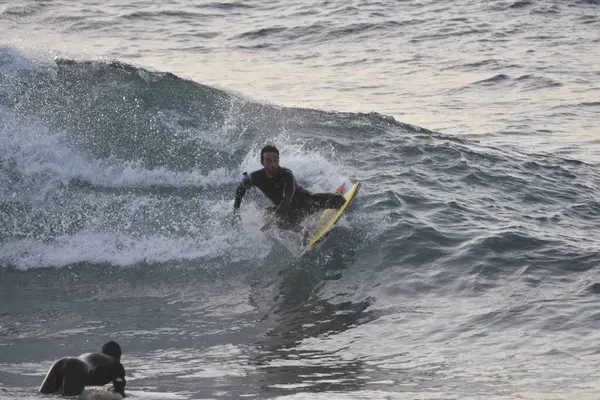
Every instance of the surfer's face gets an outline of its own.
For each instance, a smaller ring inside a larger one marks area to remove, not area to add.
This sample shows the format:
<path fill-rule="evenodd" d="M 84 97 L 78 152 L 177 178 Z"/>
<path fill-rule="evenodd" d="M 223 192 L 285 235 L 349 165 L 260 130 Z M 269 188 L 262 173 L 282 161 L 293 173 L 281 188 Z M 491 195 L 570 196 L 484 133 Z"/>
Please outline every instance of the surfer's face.
<path fill-rule="evenodd" d="M 279 155 L 274 152 L 265 152 L 262 157 L 261 163 L 269 175 L 276 175 L 279 170 Z"/>

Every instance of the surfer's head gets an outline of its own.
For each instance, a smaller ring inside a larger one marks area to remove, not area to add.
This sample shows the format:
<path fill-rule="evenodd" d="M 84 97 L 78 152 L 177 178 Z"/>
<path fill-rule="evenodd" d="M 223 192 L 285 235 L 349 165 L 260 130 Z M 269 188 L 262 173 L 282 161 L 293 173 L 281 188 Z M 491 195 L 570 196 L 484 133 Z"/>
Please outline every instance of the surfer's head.
<path fill-rule="evenodd" d="M 279 170 L 279 152 L 277 148 L 271 145 L 266 145 L 268 146 L 263 147 L 261 151 L 261 164 L 265 169 L 266 172 L 270 175 L 275 175 Z"/>
<path fill-rule="evenodd" d="M 111 356 L 120 361 L 121 355 L 121 348 L 119 344 L 114 341 L 109 341 L 102 346 L 102 350 L 101 351 L 103 354 Z"/>

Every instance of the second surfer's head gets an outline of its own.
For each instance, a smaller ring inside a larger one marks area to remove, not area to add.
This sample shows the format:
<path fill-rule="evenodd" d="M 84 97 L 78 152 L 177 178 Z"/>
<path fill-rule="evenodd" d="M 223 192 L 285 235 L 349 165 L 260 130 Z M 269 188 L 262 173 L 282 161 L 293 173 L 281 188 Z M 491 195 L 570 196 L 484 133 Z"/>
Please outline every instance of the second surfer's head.
<path fill-rule="evenodd" d="M 121 355 L 121 348 L 119 344 L 117 342 L 113 341 L 109 341 L 102 346 L 102 350 L 101 351 L 103 354 L 111 356 L 120 361 Z"/>

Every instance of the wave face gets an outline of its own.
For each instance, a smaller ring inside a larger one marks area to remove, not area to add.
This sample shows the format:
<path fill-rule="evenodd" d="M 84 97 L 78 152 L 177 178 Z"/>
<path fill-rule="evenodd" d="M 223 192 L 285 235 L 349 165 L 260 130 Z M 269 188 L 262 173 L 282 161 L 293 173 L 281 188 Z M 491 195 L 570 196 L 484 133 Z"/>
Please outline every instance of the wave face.
<path fill-rule="evenodd" d="M 401 2 L 395 1 L 339 1 L 262 0 L 202 2 L 183 0 L 166 4 L 150 4 L 145 0 L 134 0 L 126 4 L 117 0 L 79 2 L 74 0 L 47 2 L 26 0 L 0 8 L 0 36 L 5 44 L 15 46 L 42 60 L 50 54 L 68 58 L 116 60 L 172 73 L 209 85 L 233 89 L 252 97 L 287 106 L 353 112 L 376 112 L 438 132 L 478 138 L 500 146 L 517 144 L 529 151 L 546 151 L 594 163 L 600 163 L 597 128 L 599 82 L 597 69 L 600 21 L 597 0 L 569 0 L 563 1 L 501 0 L 487 4 L 470 0 Z"/>
<path fill-rule="evenodd" d="M 227 91 L 125 63 L 58 59 L 51 65 L 38 65 L 14 49 L 2 48 L 0 57 L 0 260 L 3 290 L 9 300 L 0 318 L 0 340 L 9 344 L 11 361 L 0 366 L 3 375 L 31 371 L 25 340 L 47 345 L 68 336 L 74 353 L 89 335 L 117 334 L 133 352 L 128 367 L 136 373 L 133 388 L 159 380 L 158 389 L 194 398 L 212 384 L 228 395 L 260 393 L 266 397 L 305 392 L 355 392 L 364 397 L 382 387 L 390 393 L 406 392 L 433 399 L 437 389 L 430 379 L 454 382 L 448 393 L 463 395 L 493 391 L 491 397 L 530 391 L 532 373 L 550 392 L 586 380 L 576 373 L 557 376 L 571 365 L 598 367 L 593 354 L 600 239 L 594 234 L 600 225 L 600 174 L 595 166 L 553 154 L 527 153 L 511 147 L 496 147 L 426 130 L 378 113 L 341 113 L 258 103 Z M 312 191 L 330 191 L 346 179 L 364 183 L 351 211 L 317 251 L 301 259 L 294 255 L 294 238 L 258 231 L 266 201 L 259 193 L 249 192 L 244 200 L 241 225 L 229 224 L 234 192 L 242 172 L 259 168 L 259 150 L 267 142 L 280 147 L 282 164 L 294 171 L 300 183 Z M 497 377 L 473 387 L 485 366 Z M 500 75 L 477 85 L 502 85 L 507 78 Z M 210 375 L 227 377 L 227 383 L 210 384 Z M 115 304 L 122 306 L 126 315 L 113 320 Z M 27 294 L 36 306 L 18 303 Z M 261 375 L 265 381 L 261 390 L 253 382 Z M 191 378 L 175 385 L 174 376 Z M 37 383 L 25 381 L 17 392 Z M 66 301 L 75 301 L 68 309 L 59 305 Z"/>

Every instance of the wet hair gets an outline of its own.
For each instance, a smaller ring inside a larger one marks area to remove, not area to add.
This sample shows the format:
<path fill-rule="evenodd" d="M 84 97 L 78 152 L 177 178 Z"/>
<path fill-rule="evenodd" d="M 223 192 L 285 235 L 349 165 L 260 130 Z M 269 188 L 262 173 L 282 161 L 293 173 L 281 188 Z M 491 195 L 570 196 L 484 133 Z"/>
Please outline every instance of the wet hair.
<path fill-rule="evenodd" d="M 102 346 L 102 350 L 101 351 L 102 353 L 113 357 L 117 359 L 118 360 L 120 360 L 121 354 L 122 354 L 120 345 L 114 341 L 109 341 Z"/>
<path fill-rule="evenodd" d="M 264 153 L 268 153 L 271 152 L 277 153 L 278 156 L 279 154 L 279 152 L 277 148 L 271 145 L 265 145 L 261 150 L 261 162 L 263 162 L 263 159 Z"/>

